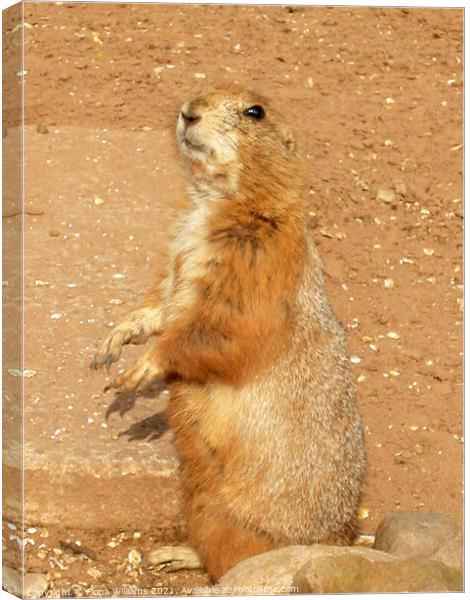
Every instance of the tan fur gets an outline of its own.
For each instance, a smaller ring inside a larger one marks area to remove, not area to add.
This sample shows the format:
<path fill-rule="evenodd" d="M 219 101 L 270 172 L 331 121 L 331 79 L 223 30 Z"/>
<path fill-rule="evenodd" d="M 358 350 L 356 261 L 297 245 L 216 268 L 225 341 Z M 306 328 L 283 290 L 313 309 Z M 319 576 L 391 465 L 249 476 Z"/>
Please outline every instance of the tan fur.
<path fill-rule="evenodd" d="M 183 106 L 176 133 L 188 178 L 188 192 L 194 206 L 182 223 L 170 252 L 168 274 L 159 288 L 144 301 L 143 308 L 155 311 L 144 330 L 155 335 L 155 343 L 136 365 L 117 380 L 115 386 L 131 390 L 150 383 L 160 373 L 166 377 L 171 390 L 169 415 L 181 461 L 189 536 L 215 581 L 241 559 L 286 544 L 349 543 L 353 534 L 364 463 L 361 423 L 356 408 L 344 333 L 325 298 L 320 259 L 305 224 L 304 177 L 292 132 L 264 98 L 230 86 L 211 90 Z M 263 105 L 266 118 L 256 121 L 243 113 L 251 105 Z M 107 340 L 96 359 L 95 367 L 106 362 Z"/>

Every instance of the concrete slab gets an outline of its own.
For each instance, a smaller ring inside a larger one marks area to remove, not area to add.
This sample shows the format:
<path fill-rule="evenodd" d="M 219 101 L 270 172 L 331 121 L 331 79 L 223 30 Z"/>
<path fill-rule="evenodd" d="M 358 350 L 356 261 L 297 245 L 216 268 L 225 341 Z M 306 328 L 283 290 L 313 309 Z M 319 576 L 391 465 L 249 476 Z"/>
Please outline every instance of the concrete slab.
<path fill-rule="evenodd" d="M 181 175 L 172 131 L 113 131 L 61 126 L 41 135 L 33 126 L 25 129 L 25 366 L 30 376 L 25 378 L 24 447 L 25 519 L 28 524 L 100 529 L 139 528 L 165 531 L 165 537 L 182 526 L 177 462 L 165 416 L 166 392 L 134 398 L 101 393 L 110 377 L 105 373 L 93 374 L 87 369 L 97 344 L 151 286 L 155 270 L 161 262 L 181 194 Z M 128 348 L 114 372 L 141 353 L 141 348 Z M 6 475 L 14 475 L 17 464 L 6 464 Z"/>

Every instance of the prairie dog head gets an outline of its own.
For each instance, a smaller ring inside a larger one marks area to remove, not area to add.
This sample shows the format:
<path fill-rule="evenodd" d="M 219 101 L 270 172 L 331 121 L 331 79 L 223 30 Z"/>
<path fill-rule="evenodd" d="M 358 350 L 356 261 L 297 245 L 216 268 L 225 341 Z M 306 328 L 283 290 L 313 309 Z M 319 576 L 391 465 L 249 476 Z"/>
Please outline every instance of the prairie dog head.
<path fill-rule="evenodd" d="M 257 180 L 276 175 L 276 171 L 284 171 L 293 160 L 295 153 L 295 144 L 293 136 L 289 128 L 265 98 L 235 86 L 221 86 L 209 89 L 193 99 L 183 104 L 177 121 L 177 138 L 184 163 L 188 167 L 193 181 L 219 191 L 237 192 L 245 184 L 258 185 Z"/>

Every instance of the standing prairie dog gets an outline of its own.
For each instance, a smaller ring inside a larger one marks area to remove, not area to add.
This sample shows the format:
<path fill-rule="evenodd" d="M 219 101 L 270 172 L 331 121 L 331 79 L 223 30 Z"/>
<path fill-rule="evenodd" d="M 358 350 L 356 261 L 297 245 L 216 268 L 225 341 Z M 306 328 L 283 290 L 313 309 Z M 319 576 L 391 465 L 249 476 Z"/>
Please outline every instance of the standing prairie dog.
<path fill-rule="evenodd" d="M 109 336 L 93 360 L 94 369 L 119 359 L 123 343 L 140 343 L 152 336 L 152 347 L 109 386 L 130 391 L 150 385 L 156 378 L 166 378 L 171 392 L 169 416 L 181 465 L 189 539 L 214 581 L 243 559 L 287 544 L 348 544 L 353 535 L 364 464 L 362 429 L 356 406 L 344 334 L 325 296 L 320 259 L 305 222 L 304 177 L 292 132 L 264 98 L 234 86 L 222 86 L 208 91 L 183 105 L 177 123 L 177 138 L 188 179 L 188 194 L 194 208 L 182 222 L 171 249 L 167 276 Z"/>

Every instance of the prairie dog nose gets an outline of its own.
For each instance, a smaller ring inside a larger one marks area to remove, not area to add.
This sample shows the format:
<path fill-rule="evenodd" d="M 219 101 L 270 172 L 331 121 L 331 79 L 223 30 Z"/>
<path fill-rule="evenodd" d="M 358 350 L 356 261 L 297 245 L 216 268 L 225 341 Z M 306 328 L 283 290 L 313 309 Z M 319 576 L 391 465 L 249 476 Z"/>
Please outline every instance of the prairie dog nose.
<path fill-rule="evenodd" d="M 183 119 L 186 126 L 188 126 L 197 123 L 202 117 L 203 110 L 208 106 L 208 102 L 202 98 L 197 98 L 189 102 L 184 105 L 181 110 L 181 115 Z"/>
<path fill-rule="evenodd" d="M 190 113 L 186 113 L 183 108 L 181 112 L 181 117 L 182 117 L 185 124 L 187 126 L 194 124 L 199 121 L 201 117 Z"/>

